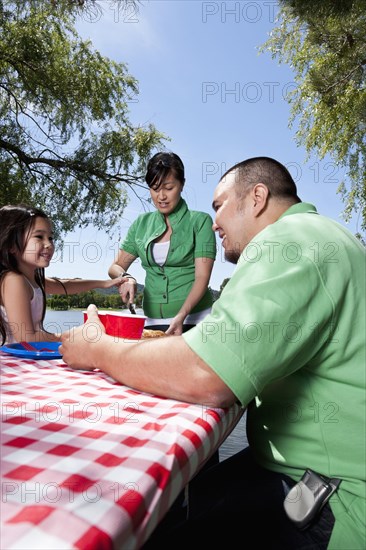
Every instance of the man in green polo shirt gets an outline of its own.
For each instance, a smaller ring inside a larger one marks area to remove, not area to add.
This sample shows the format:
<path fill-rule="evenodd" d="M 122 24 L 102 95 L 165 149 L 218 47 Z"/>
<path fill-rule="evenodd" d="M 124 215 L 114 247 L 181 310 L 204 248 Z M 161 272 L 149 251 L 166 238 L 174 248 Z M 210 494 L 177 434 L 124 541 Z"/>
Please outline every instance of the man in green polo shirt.
<path fill-rule="evenodd" d="M 318 214 L 314 206 L 301 202 L 290 174 L 281 163 L 266 157 L 256 157 L 235 165 L 221 179 L 214 193 L 215 229 L 221 238 L 226 258 L 237 265 L 221 296 L 206 319 L 182 336 L 163 338 L 140 345 L 116 342 L 106 335 L 85 342 L 81 328 L 71 340 L 65 335 L 61 348 L 65 361 L 75 368 L 99 368 L 121 382 L 137 389 L 185 401 L 220 407 L 230 406 L 236 400 L 248 409 L 248 448 L 200 476 L 191 486 L 190 520 L 171 532 L 164 531 L 164 523 L 150 542 L 164 547 L 173 541 L 201 543 L 213 548 L 250 538 L 266 548 L 290 549 L 309 548 L 364 549 L 366 545 L 365 475 L 366 441 L 365 376 L 366 370 L 365 347 L 365 248 L 344 227 Z M 97 322 L 96 309 L 90 306 L 89 321 Z"/>

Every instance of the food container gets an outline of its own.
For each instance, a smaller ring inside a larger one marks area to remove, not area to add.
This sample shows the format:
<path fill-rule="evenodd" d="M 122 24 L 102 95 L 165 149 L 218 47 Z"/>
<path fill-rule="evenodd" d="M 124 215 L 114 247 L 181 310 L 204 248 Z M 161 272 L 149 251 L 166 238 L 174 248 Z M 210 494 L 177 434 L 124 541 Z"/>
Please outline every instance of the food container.
<path fill-rule="evenodd" d="M 143 331 L 146 318 L 147 316 L 121 312 L 108 312 L 106 318 L 107 316 L 106 333 L 119 338 L 132 339 L 140 339 Z"/>
<path fill-rule="evenodd" d="M 104 326 L 107 332 L 107 314 L 111 312 L 104 310 L 98 310 L 98 315 L 100 320 Z M 83 312 L 84 323 L 85 323 L 88 317 L 87 313 L 88 312 L 84 311 Z"/>
<path fill-rule="evenodd" d="M 98 310 L 98 315 L 100 320 L 104 326 L 107 334 L 120 338 L 131 339 L 140 339 L 143 331 L 146 318 L 144 315 L 132 314 L 129 312 L 123 312 L 104 310 Z M 84 322 L 87 320 L 87 312 L 83 310 Z"/>

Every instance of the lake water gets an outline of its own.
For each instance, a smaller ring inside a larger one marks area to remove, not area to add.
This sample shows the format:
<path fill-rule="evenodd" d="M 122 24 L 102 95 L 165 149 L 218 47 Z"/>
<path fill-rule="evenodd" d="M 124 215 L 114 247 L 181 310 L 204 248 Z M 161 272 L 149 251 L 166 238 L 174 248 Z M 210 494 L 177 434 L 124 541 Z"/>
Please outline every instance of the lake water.
<path fill-rule="evenodd" d="M 72 310 L 62 311 L 48 310 L 46 312 L 45 322 L 44 323 L 45 329 L 51 332 L 63 332 L 73 327 L 80 326 L 83 322 L 83 315 L 82 311 Z M 246 415 L 245 413 L 232 432 L 227 438 L 220 448 L 219 453 L 220 461 L 224 460 L 233 454 L 234 454 L 248 445 L 246 434 Z"/>
<path fill-rule="evenodd" d="M 44 324 L 45 329 L 51 332 L 57 333 L 66 331 L 73 327 L 83 324 L 83 312 L 78 310 L 72 310 L 60 311 L 48 309 L 47 308 Z M 136 308 L 136 314 L 143 314 L 142 309 Z M 130 313 L 126 308 L 125 313 Z"/>
<path fill-rule="evenodd" d="M 47 331 L 57 333 L 66 331 L 83 323 L 83 315 L 82 311 L 72 310 L 63 311 L 59 311 L 47 309 L 45 318 L 44 322 L 44 326 Z"/>

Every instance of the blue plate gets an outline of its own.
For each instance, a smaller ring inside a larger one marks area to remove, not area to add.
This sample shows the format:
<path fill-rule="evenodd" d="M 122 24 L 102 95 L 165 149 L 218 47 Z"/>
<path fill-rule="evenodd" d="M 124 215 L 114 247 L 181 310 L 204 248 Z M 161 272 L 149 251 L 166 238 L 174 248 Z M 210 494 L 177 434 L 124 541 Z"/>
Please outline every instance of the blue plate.
<path fill-rule="evenodd" d="M 28 345 L 35 349 L 31 349 L 33 350 L 26 349 L 22 343 L 18 343 L 8 344 L 0 347 L 0 351 L 19 357 L 33 359 L 57 359 L 62 357 L 57 348 L 61 345 L 61 342 L 29 342 Z"/>

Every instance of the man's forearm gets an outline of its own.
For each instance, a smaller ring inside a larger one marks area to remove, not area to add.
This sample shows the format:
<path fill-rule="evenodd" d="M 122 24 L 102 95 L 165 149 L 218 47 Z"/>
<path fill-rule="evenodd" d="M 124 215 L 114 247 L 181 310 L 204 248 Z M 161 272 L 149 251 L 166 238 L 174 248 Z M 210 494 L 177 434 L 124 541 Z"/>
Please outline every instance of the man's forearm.
<path fill-rule="evenodd" d="M 235 401 L 235 397 L 216 374 L 194 353 L 180 336 L 172 336 L 155 340 L 145 341 L 140 341 L 135 344 L 124 342 L 109 336 L 103 335 L 99 342 L 88 344 L 94 347 L 93 353 L 94 367 L 98 368 L 119 382 L 139 390 L 158 395 L 188 402 L 205 404 L 206 406 L 219 407 L 231 405 Z"/>

